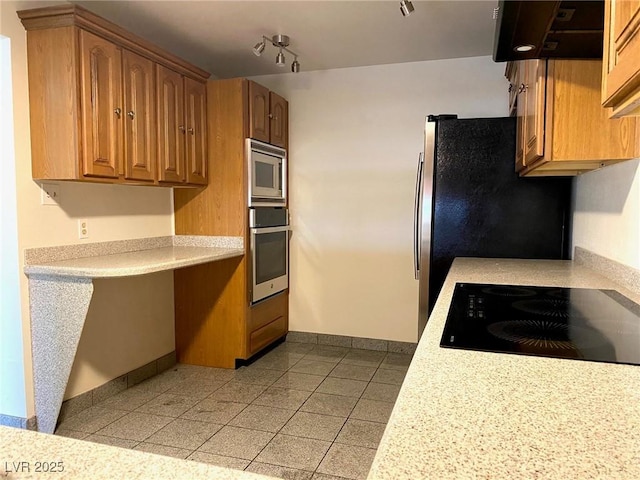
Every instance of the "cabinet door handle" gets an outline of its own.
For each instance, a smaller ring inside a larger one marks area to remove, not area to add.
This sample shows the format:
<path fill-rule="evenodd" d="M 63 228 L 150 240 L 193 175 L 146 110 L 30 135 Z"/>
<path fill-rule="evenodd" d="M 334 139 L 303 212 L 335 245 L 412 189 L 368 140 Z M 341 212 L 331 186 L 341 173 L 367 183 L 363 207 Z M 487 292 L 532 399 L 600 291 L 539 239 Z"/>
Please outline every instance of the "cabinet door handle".
<path fill-rule="evenodd" d="M 128 113 L 127 111 L 127 116 L 128 114 L 129 118 L 133 120 L 135 117 L 135 112 L 133 111 L 129 111 Z"/>
<path fill-rule="evenodd" d="M 273 114 L 269 113 L 268 116 L 271 120 L 272 119 L 274 118 Z"/>
<path fill-rule="evenodd" d="M 180 131 L 184 134 L 185 133 L 185 129 L 184 125 L 181 125 L 178 127 Z"/>
<path fill-rule="evenodd" d="M 122 117 L 121 116 L 122 110 L 119 108 L 115 108 L 114 112 L 117 116 L 118 119 Z"/>
<path fill-rule="evenodd" d="M 523 82 L 518 89 L 518 94 L 525 92 L 528 89 L 528 85 L 525 85 Z"/>
<path fill-rule="evenodd" d="M 189 128 L 188 131 L 191 135 L 194 135 L 194 128 Z"/>

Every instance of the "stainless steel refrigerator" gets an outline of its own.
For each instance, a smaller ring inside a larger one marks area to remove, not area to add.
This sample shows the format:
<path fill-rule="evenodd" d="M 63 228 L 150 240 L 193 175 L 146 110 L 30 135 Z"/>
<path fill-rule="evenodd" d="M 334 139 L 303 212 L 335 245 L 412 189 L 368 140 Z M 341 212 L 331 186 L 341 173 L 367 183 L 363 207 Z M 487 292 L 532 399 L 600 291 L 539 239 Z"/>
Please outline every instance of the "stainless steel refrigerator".
<path fill-rule="evenodd" d="M 568 258 L 571 185 L 571 178 L 551 177 L 520 178 L 515 171 L 516 118 L 459 119 L 454 115 L 429 115 L 425 124 L 425 151 L 419 158 L 416 185 L 414 239 L 415 276 L 419 281 L 419 305 L 418 334 L 421 335 L 454 257 L 557 259 Z"/>

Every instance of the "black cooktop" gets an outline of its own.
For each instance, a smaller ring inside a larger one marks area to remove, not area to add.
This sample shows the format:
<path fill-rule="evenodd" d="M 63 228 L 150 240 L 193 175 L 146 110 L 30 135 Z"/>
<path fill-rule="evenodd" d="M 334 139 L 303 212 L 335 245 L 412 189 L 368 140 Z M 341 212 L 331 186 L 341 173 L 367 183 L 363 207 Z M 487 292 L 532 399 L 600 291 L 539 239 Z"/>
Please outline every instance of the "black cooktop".
<path fill-rule="evenodd" d="M 556 357 L 615 363 L 640 364 L 640 306 L 614 290 L 600 290 L 596 289 L 457 283 L 440 345 L 444 347 L 551 357 Z"/>

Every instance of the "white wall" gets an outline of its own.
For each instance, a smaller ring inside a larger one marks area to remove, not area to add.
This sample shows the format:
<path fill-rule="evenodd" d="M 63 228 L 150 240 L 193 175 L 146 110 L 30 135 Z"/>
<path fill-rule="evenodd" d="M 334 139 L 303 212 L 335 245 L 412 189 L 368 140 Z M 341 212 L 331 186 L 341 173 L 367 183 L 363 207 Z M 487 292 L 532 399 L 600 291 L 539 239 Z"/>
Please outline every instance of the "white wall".
<path fill-rule="evenodd" d="M 598 254 L 640 270 L 640 160 L 636 159 L 606 167 L 602 169 L 581 175 L 574 180 L 573 211 L 573 229 L 572 240 L 573 246 L 579 246 Z"/>
<path fill-rule="evenodd" d="M 60 206 L 44 206 L 40 204 L 40 187 L 31 179 L 31 165 L 26 47 L 26 33 L 15 13 L 17 10 L 41 6 L 42 2 L 21 1 L 17 2 L 1 1 L 0 33 L 11 39 L 13 94 L 13 105 L 16 181 L 15 185 L 17 207 L 19 271 L 23 271 L 23 251 L 27 248 L 81 243 L 77 235 L 77 220 L 85 217 L 89 222 L 90 238 L 81 242 L 95 242 L 168 235 L 173 235 L 172 189 L 141 187 L 68 183 L 60 183 Z M 155 293 L 151 296 L 135 288 L 126 280 L 114 280 L 110 288 L 97 286 L 85 329 L 76 358 L 66 396 L 74 395 L 98 386 L 107 379 L 133 369 L 171 351 L 174 345 L 172 291 L 173 275 L 151 275 L 145 277 L 145 289 Z M 26 416 L 34 414 L 27 277 L 20 273 L 20 282 L 26 399 Z M 109 322 L 110 335 L 106 338 L 100 335 L 100 329 L 88 327 L 101 322 Z M 119 305 L 123 308 L 107 311 L 93 308 L 94 303 Z M 3 377 L 10 366 L 3 362 L 0 367 Z M 90 345 L 103 345 L 98 353 Z M 133 345 L 130 338 L 136 338 L 140 341 Z M 2 339 L 5 333 L 2 323 Z"/>
<path fill-rule="evenodd" d="M 454 112 L 461 117 L 490 117 L 507 115 L 507 84 L 504 78 L 504 64 L 495 64 L 489 57 L 470 58 L 255 77 L 255 80 L 287 98 L 290 110 L 290 207 L 292 216 L 290 330 L 404 341 L 417 341 L 417 283 L 414 279 L 412 250 L 414 186 L 418 153 L 422 151 L 425 115 Z"/>
<path fill-rule="evenodd" d="M 16 208 L 16 191 L 13 134 L 10 40 L 0 34 L 0 155 L 3 160 L 2 174 L 0 178 L 0 260 L 0 339 L 2 345 L 0 349 L 0 414 L 25 418 L 26 412 L 24 359 L 22 337 L 22 319 L 20 305 L 18 246 Z"/>

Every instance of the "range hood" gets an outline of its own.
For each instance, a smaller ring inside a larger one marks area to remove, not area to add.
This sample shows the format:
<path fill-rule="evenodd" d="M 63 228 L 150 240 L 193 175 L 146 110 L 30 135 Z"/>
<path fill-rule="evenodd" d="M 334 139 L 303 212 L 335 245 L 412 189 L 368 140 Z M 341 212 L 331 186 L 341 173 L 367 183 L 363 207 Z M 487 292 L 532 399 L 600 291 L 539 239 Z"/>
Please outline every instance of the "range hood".
<path fill-rule="evenodd" d="M 538 58 L 602 58 L 603 45 L 604 1 L 518 1 L 500 0 L 496 25 L 493 59 L 497 62 Z"/>

